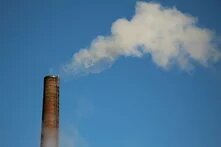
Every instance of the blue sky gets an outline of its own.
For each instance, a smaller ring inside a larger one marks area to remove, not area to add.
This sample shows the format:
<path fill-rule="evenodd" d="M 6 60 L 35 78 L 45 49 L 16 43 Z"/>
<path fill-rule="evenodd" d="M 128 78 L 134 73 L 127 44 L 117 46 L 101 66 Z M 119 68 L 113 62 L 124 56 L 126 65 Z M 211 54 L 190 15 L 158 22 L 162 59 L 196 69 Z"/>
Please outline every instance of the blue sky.
<path fill-rule="evenodd" d="M 60 128 L 62 144 L 67 147 L 103 147 L 212 147 L 221 147 L 221 87 L 221 61 L 217 62 L 206 67 L 196 63 L 193 71 L 189 73 L 173 66 L 169 71 L 161 68 L 154 63 L 148 55 L 141 58 L 121 57 L 108 69 L 98 74 L 91 74 L 81 77 L 61 77 L 60 92 Z M 13 0 L 9 1 L 1 0 L 0 5 L 0 94 L 0 147 L 40 147 L 41 118 L 43 87 L 43 77 L 48 74 L 57 73 L 62 65 L 69 61 L 74 53 L 78 52 L 82 48 L 89 47 L 92 40 L 99 35 L 110 36 L 112 23 L 121 17 L 129 19 L 134 15 L 136 0 L 112 1 L 58 1 L 37 1 Z M 217 36 L 221 36 L 221 20 L 219 0 L 202 1 L 198 0 L 160 0 L 155 1 L 166 7 L 175 7 L 182 12 L 190 14 L 198 18 L 200 27 L 207 28 L 216 32 Z M 218 46 L 220 52 L 220 44 Z"/>

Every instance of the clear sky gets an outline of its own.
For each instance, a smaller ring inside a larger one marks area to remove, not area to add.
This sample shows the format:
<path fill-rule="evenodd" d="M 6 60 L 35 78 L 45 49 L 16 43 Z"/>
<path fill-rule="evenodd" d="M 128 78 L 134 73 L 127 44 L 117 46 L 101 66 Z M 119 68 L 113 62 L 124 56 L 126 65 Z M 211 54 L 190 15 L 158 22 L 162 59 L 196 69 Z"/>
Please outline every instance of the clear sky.
<path fill-rule="evenodd" d="M 206 67 L 196 63 L 194 69 L 190 73 L 175 67 L 166 70 L 156 65 L 148 55 L 141 58 L 121 57 L 108 69 L 98 74 L 91 74 L 79 77 L 61 77 L 60 92 L 60 135 L 62 147 L 190 147 L 221 147 L 221 61 L 217 62 Z M 109 1 L 99 0 L 90 1 L 46 0 L 42 1 L 26 0 L 0 0 L 0 128 L 0 147 L 39 147 L 40 143 L 43 79 L 45 75 L 59 72 L 61 66 L 69 61 L 74 53 L 78 52 L 82 48 L 89 47 L 92 40 L 99 35 L 105 36 L 110 34 L 112 22 L 120 18 L 130 19 L 135 13 L 136 0 Z M 166 7 L 175 7 L 182 12 L 197 17 L 199 21 L 198 26 L 215 31 L 217 36 L 221 36 L 221 13 L 219 0 L 158 0 L 157 2 Z M 219 52 L 221 47 L 218 43 Z"/>

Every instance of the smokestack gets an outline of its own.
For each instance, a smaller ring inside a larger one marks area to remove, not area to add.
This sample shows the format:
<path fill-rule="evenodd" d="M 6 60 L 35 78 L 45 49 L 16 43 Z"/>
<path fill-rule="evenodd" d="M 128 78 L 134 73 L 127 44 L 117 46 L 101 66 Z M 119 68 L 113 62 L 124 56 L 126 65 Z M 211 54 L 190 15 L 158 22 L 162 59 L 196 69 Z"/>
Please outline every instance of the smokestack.
<path fill-rule="evenodd" d="M 59 77 L 54 75 L 49 75 L 44 77 L 44 83 L 43 102 L 42 121 L 41 144 L 41 147 L 58 147 L 59 131 Z"/>

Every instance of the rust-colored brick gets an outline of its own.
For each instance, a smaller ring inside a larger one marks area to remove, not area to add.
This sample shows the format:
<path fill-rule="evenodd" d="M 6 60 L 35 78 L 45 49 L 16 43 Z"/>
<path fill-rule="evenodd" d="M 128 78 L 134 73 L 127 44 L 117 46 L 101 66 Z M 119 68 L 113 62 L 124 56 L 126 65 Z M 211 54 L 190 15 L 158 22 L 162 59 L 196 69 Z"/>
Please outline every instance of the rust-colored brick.
<path fill-rule="evenodd" d="M 41 147 L 58 147 L 58 137 L 59 119 L 59 80 L 58 76 L 50 75 L 49 75 L 44 78 L 44 87 L 43 102 L 42 121 L 42 126 L 41 143 Z"/>

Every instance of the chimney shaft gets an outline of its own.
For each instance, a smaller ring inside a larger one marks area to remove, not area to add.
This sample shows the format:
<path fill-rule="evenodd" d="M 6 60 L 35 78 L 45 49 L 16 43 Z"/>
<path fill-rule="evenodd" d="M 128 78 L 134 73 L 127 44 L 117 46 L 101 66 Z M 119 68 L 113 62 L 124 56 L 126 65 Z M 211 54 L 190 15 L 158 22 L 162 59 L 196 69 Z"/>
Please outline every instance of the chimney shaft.
<path fill-rule="evenodd" d="M 44 85 L 43 102 L 42 121 L 41 143 L 41 147 L 58 147 L 58 141 L 59 131 L 58 133 L 59 125 L 59 80 L 58 76 L 51 75 L 47 75 L 49 76 L 44 77 Z"/>

